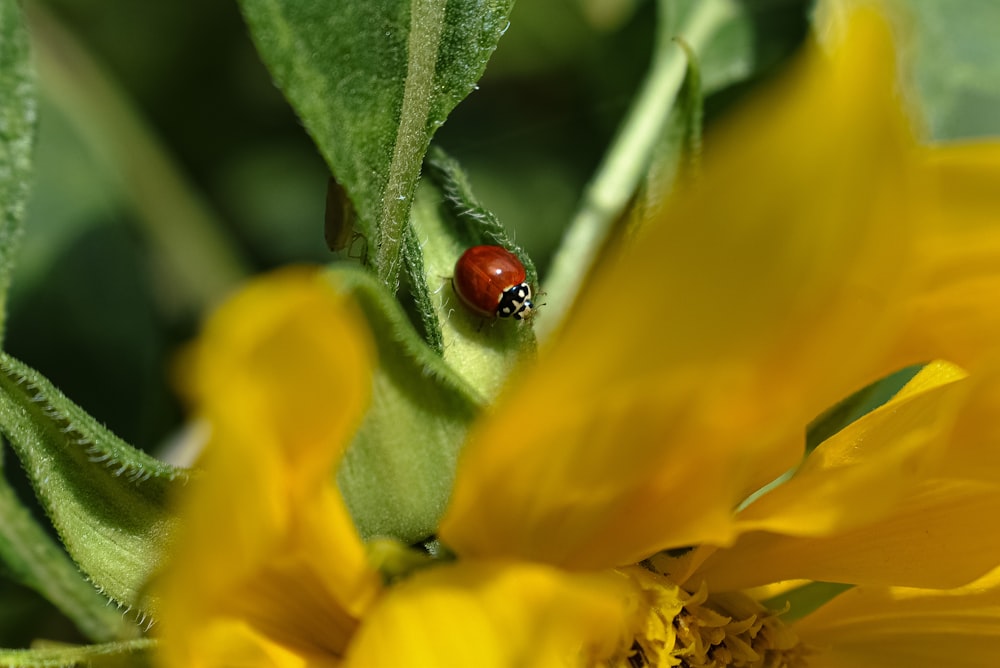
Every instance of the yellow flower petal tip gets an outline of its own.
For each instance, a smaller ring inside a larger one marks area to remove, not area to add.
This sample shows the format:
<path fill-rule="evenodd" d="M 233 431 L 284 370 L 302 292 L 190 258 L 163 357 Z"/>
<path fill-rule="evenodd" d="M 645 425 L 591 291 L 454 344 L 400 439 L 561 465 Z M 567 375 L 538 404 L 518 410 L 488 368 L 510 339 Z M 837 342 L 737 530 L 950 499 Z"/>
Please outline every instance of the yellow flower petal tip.
<path fill-rule="evenodd" d="M 325 274 L 311 268 L 297 267 L 280 271 L 252 282 L 219 309 L 207 324 L 198 347 L 194 383 L 199 405 L 210 421 L 233 423 L 247 422 L 247 416 L 252 416 L 255 431 L 265 427 L 273 437 L 287 444 L 310 445 L 332 457 L 339 454 L 360 418 L 370 394 L 370 377 L 374 360 L 373 343 L 358 309 L 346 296 L 336 291 Z"/>

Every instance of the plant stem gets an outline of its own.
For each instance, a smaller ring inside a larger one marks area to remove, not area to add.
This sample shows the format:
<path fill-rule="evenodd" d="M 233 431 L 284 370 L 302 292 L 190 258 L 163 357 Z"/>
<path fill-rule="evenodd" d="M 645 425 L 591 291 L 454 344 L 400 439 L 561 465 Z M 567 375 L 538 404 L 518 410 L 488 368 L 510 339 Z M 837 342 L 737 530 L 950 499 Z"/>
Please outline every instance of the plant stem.
<path fill-rule="evenodd" d="M 543 341 L 562 322 L 576 298 L 582 283 L 594 266 L 598 253 L 616 220 L 634 193 L 650 162 L 651 156 L 676 100 L 687 70 L 687 58 L 682 48 L 674 42 L 666 0 L 661 0 L 656 49 L 651 67 L 642 88 L 602 163 L 587 188 L 580 208 L 566 232 L 544 285 L 547 307 L 536 325 L 536 332 Z M 702 51 L 722 24 L 739 11 L 732 0 L 697 0 L 678 32 L 696 53 Z"/>
<path fill-rule="evenodd" d="M 426 133 L 436 62 L 444 25 L 446 0 L 417 0 L 412 4 L 408 49 L 407 72 L 398 129 L 378 223 L 379 231 L 375 263 L 380 280 L 394 293 L 398 284 L 404 233 L 424 152 L 427 146 Z"/>

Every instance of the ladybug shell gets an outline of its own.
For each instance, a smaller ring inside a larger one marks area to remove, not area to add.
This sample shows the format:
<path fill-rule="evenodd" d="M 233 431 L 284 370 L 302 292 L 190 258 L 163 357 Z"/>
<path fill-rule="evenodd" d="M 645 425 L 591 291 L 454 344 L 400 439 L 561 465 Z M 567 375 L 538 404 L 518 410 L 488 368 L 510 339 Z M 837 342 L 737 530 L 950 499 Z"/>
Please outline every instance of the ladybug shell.
<path fill-rule="evenodd" d="M 459 297 L 470 309 L 486 317 L 495 317 L 498 305 L 506 289 L 525 283 L 526 270 L 517 256 L 500 246 L 483 245 L 472 247 L 466 250 L 456 263 L 452 281 L 454 290 Z"/>

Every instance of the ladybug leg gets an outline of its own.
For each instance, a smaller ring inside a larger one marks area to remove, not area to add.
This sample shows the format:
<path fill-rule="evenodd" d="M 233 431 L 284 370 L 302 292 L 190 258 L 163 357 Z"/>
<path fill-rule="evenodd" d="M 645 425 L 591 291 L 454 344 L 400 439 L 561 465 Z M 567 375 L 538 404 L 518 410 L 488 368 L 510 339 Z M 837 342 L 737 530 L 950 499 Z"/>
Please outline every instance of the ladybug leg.
<path fill-rule="evenodd" d="M 351 239 L 348 246 L 347 255 L 349 258 L 359 260 L 360 264 L 368 266 L 368 242 L 366 237 L 358 231 L 353 231 Z"/>

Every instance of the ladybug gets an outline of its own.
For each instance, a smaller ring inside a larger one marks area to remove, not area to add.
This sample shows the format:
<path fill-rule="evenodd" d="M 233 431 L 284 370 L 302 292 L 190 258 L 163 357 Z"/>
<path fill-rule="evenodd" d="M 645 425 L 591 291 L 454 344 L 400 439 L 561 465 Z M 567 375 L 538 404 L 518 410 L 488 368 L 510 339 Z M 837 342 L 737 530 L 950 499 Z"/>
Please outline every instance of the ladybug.
<path fill-rule="evenodd" d="M 463 303 L 476 313 L 486 317 L 513 318 L 517 320 L 528 318 L 532 314 L 531 289 L 526 280 L 526 271 L 517 256 L 501 246 L 479 245 L 467 249 L 456 263 L 452 280 L 453 289 Z"/>

